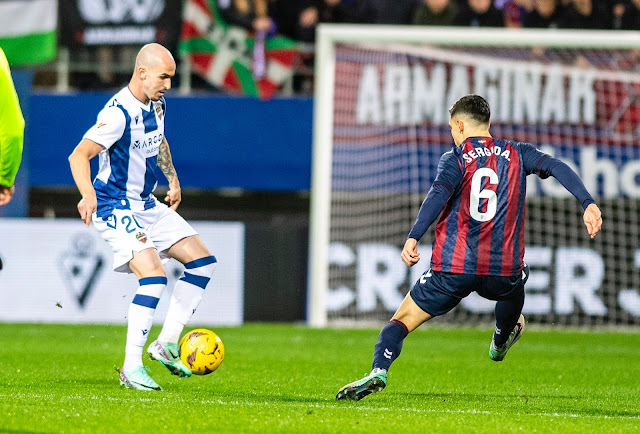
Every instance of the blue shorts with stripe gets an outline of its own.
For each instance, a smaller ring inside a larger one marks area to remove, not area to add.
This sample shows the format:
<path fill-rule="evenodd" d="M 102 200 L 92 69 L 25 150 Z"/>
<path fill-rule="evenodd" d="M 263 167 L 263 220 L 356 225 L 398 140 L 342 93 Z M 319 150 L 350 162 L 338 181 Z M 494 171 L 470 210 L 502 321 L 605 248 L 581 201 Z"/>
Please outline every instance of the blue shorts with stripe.
<path fill-rule="evenodd" d="M 529 275 L 529 267 L 525 266 L 520 274 L 515 276 L 495 276 L 464 274 L 458 274 L 428 270 L 420 277 L 411 290 L 410 294 L 415 303 L 424 311 L 432 316 L 440 316 L 452 310 L 464 298 L 474 291 L 484 298 L 491 300 L 500 301 L 521 297 L 524 293 L 524 287 Z"/>

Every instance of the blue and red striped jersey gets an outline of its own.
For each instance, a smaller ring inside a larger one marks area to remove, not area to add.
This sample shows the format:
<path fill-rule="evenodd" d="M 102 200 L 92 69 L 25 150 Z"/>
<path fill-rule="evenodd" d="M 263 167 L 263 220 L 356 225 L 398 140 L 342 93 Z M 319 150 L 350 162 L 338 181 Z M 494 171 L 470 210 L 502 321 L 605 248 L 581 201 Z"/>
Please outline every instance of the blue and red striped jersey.
<path fill-rule="evenodd" d="M 437 224 L 431 262 L 432 269 L 445 272 L 469 274 L 509 276 L 519 274 L 523 267 L 526 176 L 539 170 L 539 164 L 548 156 L 529 144 L 485 137 L 472 137 L 442 156 L 434 185 L 441 183 L 448 186 L 453 191 Z"/>
<path fill-rule="evenodd" d="M 471 137 L 441 157 L 436 178 L 423 203 L 408 238 L 419 240 L 434 221 L 440 216 L 436 229 L 431 261 L 432 270 L 463 274 L 508 276 L 518 275 L 523 267 L 526 176 L 533 173 L 544 179 L 552 175 L 577 198 L 584 209 L 595 202 L 576 173 L 564 163 L 538 150 L 531 144 L 484 137 Z"/>

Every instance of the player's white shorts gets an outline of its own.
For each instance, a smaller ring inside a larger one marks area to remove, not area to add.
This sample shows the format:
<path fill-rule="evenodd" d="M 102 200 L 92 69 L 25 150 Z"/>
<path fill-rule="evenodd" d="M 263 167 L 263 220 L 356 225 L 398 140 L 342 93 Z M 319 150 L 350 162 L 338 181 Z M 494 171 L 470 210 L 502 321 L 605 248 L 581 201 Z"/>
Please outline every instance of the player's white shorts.
<path fill-rule="evenodd" d="M 177 212 L 163 204 L 156 201 L 156 207 L 147 210 L 137 211 L 114 209 L 113 214 L 105 221 L 94 213 L 92 219 L 95 226 L 102 236 L 110 245 L 114 254 L 113 267 L 116 272 L 133 273 L 128 265 L 133 256 L 133 252 L 138 252 L 150 248 L 155 248 L 158 252 L 163 263 L 169 260 L 168 249 L 174 244 L 184 238 L 198 234 Z"/>

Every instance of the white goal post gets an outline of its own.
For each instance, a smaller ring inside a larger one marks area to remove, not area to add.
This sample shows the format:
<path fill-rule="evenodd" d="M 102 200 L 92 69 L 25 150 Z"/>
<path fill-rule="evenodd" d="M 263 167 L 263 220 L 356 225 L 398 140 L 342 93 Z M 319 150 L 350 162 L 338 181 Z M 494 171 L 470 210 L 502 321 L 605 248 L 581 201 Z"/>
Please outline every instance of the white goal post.
<path fill-rule="evenodd" d="M 415 273 L 404 276 L 381 270 L 377 278 L 393 280 L 397 293 L 386 296 L 380 292 L 361 294 L 347 284 L 332 288 L 330 282 L 331 264 L 346 274 L 335 281 L 367 283 L 354 275 L 370 269 L 358 263 L 357 255 L 376 260 L 393 251 L 388 245 L 402 246 L 434 174 L 433 168 L 446 141 L 446 107 L 465 92 L 483 94 L 491 103 L 494 135 L 533 143 L 565 159 L 584 179 L 591 191 L 604 200 L 605 224 L 598 245 L 588 245 L 581 231 L 580 207 L 554 185 L 528 183 L 533 192 L 527 208 L 528 228 L 542 236 L 527 235 L 527 248 L 540 271 L 529 280 L 534 289 L 528 309 L 542 322 L 582 325 L 640 324 L 640 248 L 631 238 L 638 236 L 637 218 L 640 187 L 639 151 L 640 71 L 633 61 L 640 59 L 640 32 L 587 31 L 322 24 L 318 27 L 316 41 L 307 323 L 312 326 L 387 320 L 397 300 L 413 286 Z M 582 298 L 572 287 L 600 277 L 600 286 Z M 482 320 L 491 309 L 466 305 L 464 314 Z M 418 84 L 424 92 L 420 100 L 406 105 L 392 93 L 414 97 Z M 602 270 L 592 272 L 572 259 L 594 260 Z M 427 265 L 431 238 L 425 235 L 421 264 Z M 332 238 L 332 229 L 349 235 L 349 242 Z M 611 258 L 621 242 L 625 243 L 624 258 Z M 351 234 L 360 232 L 367 244 L 355 245 Z M 607 235 L 608 218 L 623 220 Z M 339 314 L 329 314 L 328 294 L 339 295 L 331 309 Z M 370 230 L 364 226 L 376 219 L 384 220 Z M 562 227 L 556 231 L 547 228 L 555 219 Z M 382 260 L 376 267 L 388 269 L 394 268 Z M 612 283 L 612 266 L 621 277 Z M 336 207 L 344 207 L 344 214 L 335 215 Z M 504 86 L 511 86 L 510 95 L 505 97 Z M 391 239 L 382 235 L 387 224 Z M 392 109 L 380 108 L 391 103 L 398 105 Z M 339 180 L 334 179 L 336 167 L 340 171 Z M 565 147 L 564 142 L 575 142 L 575 146 Z M 534 94 L 534 103 L 524 100 Z M 582 88 L 589 96 L 577 94 Z M 609 294 L 603 286 L 614 287 Z M 405 76 L 412 84 L 402 84 Z M 387 142 L 399 145 L 385 148 Z M 436 88 L 444 82 L 446 89 Z M 354 305 L 368 306 L 360 310 Z"/>

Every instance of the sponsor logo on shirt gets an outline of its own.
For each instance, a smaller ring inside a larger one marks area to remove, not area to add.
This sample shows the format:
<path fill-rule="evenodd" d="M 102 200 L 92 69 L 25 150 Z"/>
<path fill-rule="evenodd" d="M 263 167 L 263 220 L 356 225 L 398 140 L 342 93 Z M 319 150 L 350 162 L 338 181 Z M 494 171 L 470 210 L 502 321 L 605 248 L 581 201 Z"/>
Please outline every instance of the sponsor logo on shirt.
<path fill-rule="evenodd" d="M 156 135 L 148 137 L 143 140 L 135 140 L 133 143 L 133 148 L 135 149 L 146 148 L 161 143 L 163 138 L 163 133 L 162 135 L 161 133 Z"/>

